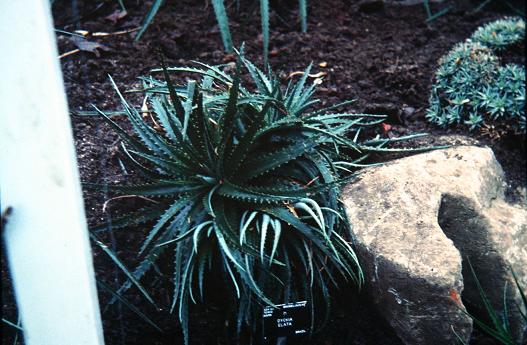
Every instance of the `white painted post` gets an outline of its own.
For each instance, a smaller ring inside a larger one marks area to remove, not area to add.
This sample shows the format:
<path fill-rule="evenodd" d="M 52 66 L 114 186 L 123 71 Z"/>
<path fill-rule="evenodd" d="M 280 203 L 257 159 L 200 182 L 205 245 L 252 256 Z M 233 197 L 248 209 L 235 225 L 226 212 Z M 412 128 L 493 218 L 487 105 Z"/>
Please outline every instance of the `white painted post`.
<path fill-rule="evenodd" d="M 73 143 L 71 127 L 59 63 L 48 0 L 1 0 L 0 5 L 0 178 L 2 210 L 11 205 L 13 211 L 4 229 L 4 238 L 26 345 L 100 345 L 104 343 L 91 254 Z"/>

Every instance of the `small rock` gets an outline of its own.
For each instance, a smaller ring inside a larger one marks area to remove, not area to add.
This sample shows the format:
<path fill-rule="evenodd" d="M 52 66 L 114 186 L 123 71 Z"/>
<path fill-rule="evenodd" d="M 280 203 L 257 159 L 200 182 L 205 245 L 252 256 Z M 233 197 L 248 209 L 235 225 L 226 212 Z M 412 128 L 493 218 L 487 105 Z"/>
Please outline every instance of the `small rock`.
<path fill-rule="evenodd" d="M 363 88 L 367 88 L 371 86 L 371 82 L 370 82 L 367 80 L 359 80 L 358 83 L 359 86 Z"/>
<path fill-rule="evenodd" d="M 271 57 L 278 56 L 280 54 L 280 50 L 278 49 L 273 49 L 269 52 L 269 56 L 273 56 Z"/>
<path fill-rule="evenodd" d="M 415 116 L 414 115 L 416 111 L 417 110 L 413 107 L 409 106 L 404 106 L 402 109 L 401 119 L 405 124 L 408 120 L 412 120 Z"/>
<path fill-rule="evenodd" d="M 412 116 L 415 112 L 416 109 L 413 107 L 407 106 L 409 107 L 404 107 L 403 110 L 403 114 L 407 117 L 408 117 Z"/>

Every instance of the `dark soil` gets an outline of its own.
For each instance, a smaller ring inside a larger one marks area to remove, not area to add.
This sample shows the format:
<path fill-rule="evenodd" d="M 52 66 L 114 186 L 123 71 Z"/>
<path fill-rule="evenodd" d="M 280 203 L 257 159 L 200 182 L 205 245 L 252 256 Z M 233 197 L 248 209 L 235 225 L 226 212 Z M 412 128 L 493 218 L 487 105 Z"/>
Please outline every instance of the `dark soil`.
<path fill-rule="evenodd" d="M 474 5 L 460 1 L 433 6 L 434 11 L 453 4 L 449 13 L 427 24 L 425 9 L 420 5 L 408 7 L 388 6 L 359 6 L 358 1 L 333 0 L 309 2 L 308 33 L 299 33 L 297 1 L 272 1 L 270 63 L 274 71 L 285 79 L 291 72 L 302 70 L 311 62 L 315 63 L 312 73 L 327 72 L 316 96 L 326 105 L 350 99 L 357 100 L 349 109 L 356 111 L 389 115 L 390 130 L 386 133 L 378 129 L 382 135 L 395 136 L 418 132 L 432 133 L 427 142 L 432 143 L 442 134 L 467 134 L 463 129 L 443 130 L 430 126 L 424 118 L 431 81 L 439 58 L 456 43 L 465 39 L 480 25 L 502 16 L 503 12 L 488 8 L 478 13 L 473 12 Z M 87 38 L 110 49 L 100 51 L 100 56 L 87 52 L 76 53 L 61 59 L 69 105 L 73 112 L 91 110 L 91 103 L 105 110 L 120 109 L 118 99 L 107 78 L 110 74 L 122 90 L 129 90 L 139 85 L 137 77 L 160 65 L 158 50 L 163 51 L 169 65 L 188 65 L 192 59 L 212 64 L 231 62 L 234 56 L 224 54 L 212 7 L 208 1 L 179 0 L 166 2 L 141 40 L 135 43 L 131 34 Z M 303 344 L 402 344 L 377 314 L 367 295 L 355 293 L 351 288 L 338 292 L 329 324 L 310 341 L 302 340 Z M 130 181 L 133 177 L 125 173 L 119 163 L 117 152 L 118 137 L 96 117 L 72 116 L 80 172 L 83 181 L 96 182 Z M 134 291 L 130 290 L 127 297 L 167 331 L 162 335 L 118 303 L 103 311 L 106 344 L 182 344 L 176 318 L 166 312 L 157 313 Z M 141 22 L 151 2 L 127 1 L 128 16 L 114 23 L 104 18 L 119 8 L 116 1 L 79 1 L 78 11 L 71 10 L 71 1 L 56 1 L 54 9 L 55 27 L 69 31 L 80 29 L 94 32 L 113 32 L 136 28 Z M 526 167 L 524 138 L 509 136 L 494 140 L 484 133 L 470 133 L 482 145 L 491 146 L 507 174 L 508 196 L 512 201 L 520 201 L 526 180 Z M 235 45 L 245 42 L 247 57 L 262 66 L 261 40 L 257 1 L 240 1 L 240 10 L 236 12 L 236 1 L 228 11 Z M 228 331 L 227 315 L 219 307 L 196 311 L 191 322 L 191 344 L 226 344 L 232 336 Z M 136 262 L 134 251 L 144 233 L 131 229 L 117 232 L 104 238 L 131 268 Z M 119 286 L 125 279 L 103 253 L 94 248 L 95 265 L 98 278 L 113 286 Z M 109 220 L 102 214 L 102 205 L 108 198 L 108 194 L 85 190 L 85 204 L 90 225 Z M 171 292 L 163 277 L 149 277 L 156 299 L 169 300 Z M 17 321 L 11 291 L 8 283 L 3 285 L 4 318 Z M 113 214 L 136 207 L 138 200 L 127 200 L 108 204 Z M 76 49 L 68 35 L 57 33 L 59 54 Z M 3 325 L 4 343 L 12 343 L 12 329 Z M 100 291 L 101 309 L 110 298 L 105 291 Z M 135 94 L 128 98 L 133 105 L 140 106 L 141 99 Z M 3 277 L 6 282 L 6 268 L 3 262 Z M 76 11 L 81 18 L 75 21 Z M 328 67 L 319 67 L 324 61 Z M 482 344 L 484 340 L 472 342 Z"/>

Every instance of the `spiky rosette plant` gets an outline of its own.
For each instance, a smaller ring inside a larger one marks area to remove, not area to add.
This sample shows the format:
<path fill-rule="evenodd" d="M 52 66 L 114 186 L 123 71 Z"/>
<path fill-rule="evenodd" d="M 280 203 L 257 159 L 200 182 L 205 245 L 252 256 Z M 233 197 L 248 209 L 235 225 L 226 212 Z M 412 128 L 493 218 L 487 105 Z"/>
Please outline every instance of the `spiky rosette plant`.
<path fill-rule="evenodd" d="M 173 281 L 174 291 L 171 310 L 177 313 L 187 342 L 189 305 L 203 299 L 210 270 L 225 276 L 238 303 L 237 320 L 238 329 L 263 305 L 302 299 L 312 301 L 314 295 L 320 295 L 329 303 L 329 290 L 340 281 L 350 281 L 359 286 L 363 283 L 363 275 L 352 247 L 352 238 L 338 195 L 338 185 L 353 178 L 349 173 L 373 152 L 400 151 L 383 147 L 391 140 L 385 139 L 360 140 L 361 129 L 381 123 L 385 116 L 329 112 L 339 106 L 308 112 L 316 85 L 307 83 L 310 66 L 297 82 L 290 82 L 285 90 L 281 89 L 279 81 L 272 73 L 265 74 L 239 54 L 234 78 L 217 67 L 200 64 L 198 68 L 186 67 L 154 70 L 164 73 L 164 82 L 151 77 L 142 78 L 154 117 L 152 126 L 118 93 L 136 136 L 130 135 L 101 111 L 99 112 L 123 139 L 122 151 L 130 166 L 143 175 L 147 182 L 139 185 L 108 186 L 110 190 L 125 194 L 155 198 L 157 203 L 129 216 L 114 220 L 114 224 L 121 226 L 153 220 L 153 225 L 139 251 L 141 262 L 134 272 L 125 271 L 130 281 L 120 288 L 119 294 L 134 285 L 152 300 L 140 282 L 163 252 L 173 256 Z M 169 72 L 192 72 L 202 76 L 198 82 L 190 81 L 186 87 L 175 87 L 171 82 Z M 240 74 L 244 67 L 255 82 L 256 90 L 251 91 L 241 83 Z M 102 247 L 120 266 L 125 267 L 108 248 Z"/>

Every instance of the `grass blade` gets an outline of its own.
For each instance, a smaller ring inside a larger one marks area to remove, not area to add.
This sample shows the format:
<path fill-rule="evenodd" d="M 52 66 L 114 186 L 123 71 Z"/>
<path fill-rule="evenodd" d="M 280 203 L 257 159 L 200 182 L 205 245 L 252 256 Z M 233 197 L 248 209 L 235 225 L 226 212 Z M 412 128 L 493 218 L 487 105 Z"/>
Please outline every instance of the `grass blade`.
<path fill-rule="evenodd" d="M 126 11 L 126 8 L 124 4 L 123 0 L 117 0 L 120 6 L 122 11 Z"/>
<path fill-rule="evenodd" d="M 212 3 L 216 16 L 225 51 L 228 53 L 233 53 L 233 45 L 230 31 L 229 27 L 229 23 L 223 0 L 212 0 Z"/>
<path fill-rule="evenodd" d="M 103 282 L 99 280 L 97 280 L 97 285 L 109 293 L 120 302 L 138 316 L 157 330 L 163 333 L 162 329 L 136 307 L 133 305 L 126 299 L 122 296 L 116 292 L 106 284 Z"/>
<path fill-rule="evenodd" d="M 520 294 L 526 313 L 523 312 L 519 306 L 518 307 L 519 310 L 524 320 L 527 322 L 527 298 L 524 291 L 523 287 L 521 286 L 515 273 L 513 269 L 511 267 L 511 271 L 517 288 Z"/>
<path fill-rule="evenodd" d="M 268 0 L 260 0 L 260 10 L 262 30 L 263 40 L 263 48 L 264 62 L 264 66 L 268 65 L 269 42 L 269 4 Z"/>
<path fill-rule="evenodd" d="M 146 30 L 153 20 L 158 11 L 164 2 L 164 0 L 155 0 L 155 1 L 152 6 L 143 23 L 140 30 L 139 31 L 134 40 L 138 41 Z"/>
<path fill-rule="evenodd" d="M 91 233 L 90 232 L 90 236 L 96 243 L 112 260 L 125 274 L 128 278 L 141 292 L 148 301 L 158 309 L 156 304 L 150 295 L 142 285 L 138 282 L 134 276 L 126 267 L 116 255 L 101 241 L 98 238 L 95 234 Z"/>
<path fill-rule="evenodd" d="M 301 31 L 304 33 L 308 32 L 307 31 L 307 0 L 299 0 L 300 13 L 301 27 Z"/>
<path fill-rule="evenodd" d="M 23 331 L 23 328 L 18 325 L 3 318 L 2 317 L 2 321 L 8 325 L 20 331 Z"/>

